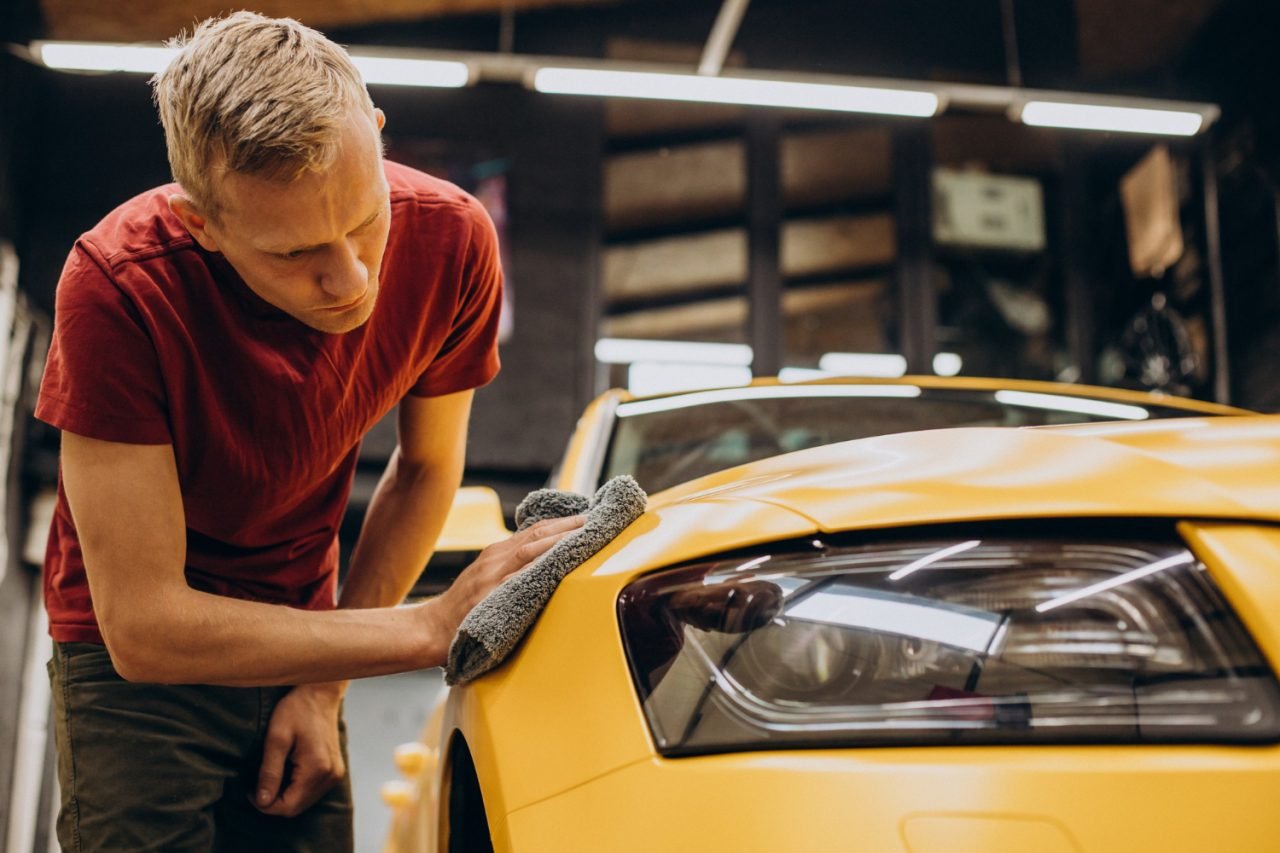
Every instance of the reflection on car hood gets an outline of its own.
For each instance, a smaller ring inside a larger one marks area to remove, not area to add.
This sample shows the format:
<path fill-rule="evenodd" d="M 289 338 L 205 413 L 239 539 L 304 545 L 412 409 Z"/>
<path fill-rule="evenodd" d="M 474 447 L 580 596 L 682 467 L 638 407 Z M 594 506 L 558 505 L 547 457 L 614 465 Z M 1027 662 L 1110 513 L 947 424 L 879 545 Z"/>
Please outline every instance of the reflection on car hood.
<path fill-rule="evenodd" d="M 951 429 L 884 436 L 805 450 L 714 474 L 660 493 L 653 500 L 655 507 L 697 502 L 758 501 L 785 508 L 808 519 L 824 531 L 997 518 L 1063 516 L 1152 516 L 1229 518 L 1280 521 L 1280 417 L 1244 417 L 1085 425 L 1029 429 Z"/>

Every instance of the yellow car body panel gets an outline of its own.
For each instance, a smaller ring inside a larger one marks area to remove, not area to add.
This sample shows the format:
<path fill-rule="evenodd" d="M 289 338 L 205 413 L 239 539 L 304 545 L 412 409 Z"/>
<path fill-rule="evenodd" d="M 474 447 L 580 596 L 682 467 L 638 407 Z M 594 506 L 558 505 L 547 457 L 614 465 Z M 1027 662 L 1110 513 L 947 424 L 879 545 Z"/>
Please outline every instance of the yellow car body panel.
<path fill-rule="evenodd" d="M 1201 853 L 1206 850 L 1273 851 L 1280 836 L 1280 815 L 1274 807 L 1274 792 L 1280 781 L 1280 747 L 1076 747 L 1020 748 L 947 747 L 756 753 L 639 762 L 506 816 L 512 846 L 497 849 L 533 853 L 574 850 L 646 853 L 650 851 L 867 851 L 871 853 L 1009 853 L 1061 851 L 1157 851 L 1164 853 Z"/>
<path fill-rule="evenodd" d="M 437 551 L 479 551 L 491 544 L 506 538 L 510 535 L 503 518 L 500 499 L 496 492 L 488 487 L 472 486 L 458 489 L 444 526 L 435 546 Z"/>
<path fill-rule="evenodd" d="M 984 851 L 1272 849 L 1280 835 L 1280 812 L 1270 806 L 1280 782 L 1280 746 L 1154 746 L 916 747 L 773 751 L 670 759 L 658 758 L 625 659 L 615 605 L 626 584 L 655 569 L 729 550 L 836 531 L 954 522 L 1028 518 L 1145 517 L 1181 518 L 1180 533 L 1207 567 L 1273 667 L 1280 669 L 1280 468 L 1280 417 L 1252 416 L 1024 429 L 963 429 L 899 434 L 802 451 L 720 472 L 655 496 L 646 515 L 564 581 L 518 650 L 505 665 L 468 686 L 448 690 L 424 732 L 423 742 L 446 749 L 454 732 L 464 735 L 474 761 L 495 851 L 760 850 Z M 442 755 L 415 778 L 416 804 L 397 814 L 387 851 L 444 851 L 449 762 Z M 590 434 L 590 409 L 578 431 Z M 576 452 L 592 452 L 582 436 Z"/>
<path fill-rule="evenodd" d="M 653 850 L 852 850 L 951 853 L 1002 851 L 1135 851 L 1272 850 L 1280 836 L 1280 812 L 1272 806 L 1280 777 L 1279 746 L 1191 746 L 956 747 L 878 748 L 761 752 L 673 759 L 649 756 L 506 815 L 503 829 L 513 849 L 526 853 L 560 850 L 648 851 Z M 1273 667 L 1280 668 L 1280 527 L 1245 524 L 1183 522 L 1178 529 L 1213 576 Z"/>
<path fill-rule="evenodd" d="M 1182 523 L 1179 532 L 1208 569 L 1274 671 L 1280 672 L 1280 527 L 1248 525 L 1227 523 Z"/>
<path fill-rule="evenodd" d="M 653 757 L 611 618 L 579 622 L 550 618 L 539 623 L 513 663 L 451 696 L 428 726 L 427 739 L 456 728 L 468 733 L 480 778 L 494 782 L 483 791 L 496 851 L 535 853 L 570 850 L 855 850 L 937 853 L 944 851 L 1134 851 L 1268 850 L 1280 835 L 1280 813 L 1271 807 L 1280 778 L 1280 747 L 1180 746 L 963 747 L 877 748 L 761 752 L 674 759 Z M 1208 567 L 1274 667 L 1280 659 L 1280 528 L 1223 523 L 1183 524 L 1180 530 Z M 433 832 L 444 766 L 419 779 L 424 810 L 402 818 L 388 850 L 442 851 Z M 591 593 L 554 598 L 552 604 L 586 613 L 588 601 L 618 592 L 632 576 L 597 572 Z M 602 676 L 576 691 L 563 676 L 566 666 L 586 666 Z M 563 770 L 560 790 L 515 806 L 518 791 L 548 790 L 547 776 Z M 523 709 L 504 707 L 503 693 L 519 692 Z"/>
<path fill-rule="evenodd" d="M 618 576 L 609 571 L 617 555 L 649 537 L 658 548 L 670 539 L 658 533 L 663 523 L 662 511 L 644 516 L 575 573 L 575 583 L 561 585 L 519 649 L 514 660 L 459 692 L 452 720 L 446 714 L 445 725 L 465 719 L 468 734 L 484 740 L 469 743 L 478 771 L 490 761 L 491 778 L 500 780 L 492 796 L 510 811 L 652 753 L 639 703 L 630 684 L 614 607 L 610 606 L 635 571 Z M 722 508 L 715 506 L 681 508 L 686 523 L 681 539 L 694 549 L 740 547 L 812 533 L 812 525 L 800 517 L 763 504 L 747 504 L 733 516 L 734 531 L 725 531 Z M 567 725 L 574 727 L 576 749 L 567 752 L 545 733 Z M 567 677 L 575 670 L 612 674 L 613 683 Z M 528 774 L 499 773 L 499 765 L 539 768 Z M 630 552 L 629 563 L 648 549 L 644 546 Z"/>
<path fill-rule="evenodd" d="M 589 404 L 575 426 L 559 470 L 554 474 L 552 486 L 561 489 L 575 489 L 577 484 L 590 478 L 586 472 L 598 453 L 602 453 L 609 437 L 606 430 L 609 425 L 607 421 L 618 404 L 631 399 L 631 395 L 619 389 L 612 389 L 599 396 Z"/>

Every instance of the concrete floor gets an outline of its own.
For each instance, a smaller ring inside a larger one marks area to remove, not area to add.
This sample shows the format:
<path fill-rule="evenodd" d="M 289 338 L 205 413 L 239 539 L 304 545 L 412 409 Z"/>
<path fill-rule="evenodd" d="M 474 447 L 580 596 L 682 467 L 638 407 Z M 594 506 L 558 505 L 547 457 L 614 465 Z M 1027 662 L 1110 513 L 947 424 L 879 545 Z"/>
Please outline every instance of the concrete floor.
<path fill-rule="evenodd" d="M 380 788 L 384 781 L 400 778 L 392 760 L 395 747 L 418 736 L 436 696 L 443 686 L 442 670 L 432 670 L 353 681 L 344 700 L 355 810 L 354 821 L 356 852 L 361 853 L 376 853 L 382 849 L 390 821 L 390 811 L 381 801 Z"/>

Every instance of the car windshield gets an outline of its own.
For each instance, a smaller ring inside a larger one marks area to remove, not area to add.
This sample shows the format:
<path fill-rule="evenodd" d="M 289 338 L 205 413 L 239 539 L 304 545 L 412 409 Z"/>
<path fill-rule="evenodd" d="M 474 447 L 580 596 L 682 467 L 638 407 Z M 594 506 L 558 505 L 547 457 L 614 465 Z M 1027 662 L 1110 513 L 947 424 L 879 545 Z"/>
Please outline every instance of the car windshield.
<path fill-rule="evenodd" d="M 631 474 L 651 494 L 697 477 L 763 458 L 806 448 L 886 434 L 953 427 L 1060 425 L 1085 422 L 1195 416 L 1203 413 L 1168 406 L 1119 403 L 1089 397 L 1001 390 L 930 389 L 906 385 L 813 385 L 805 386 L 762 386 L 693 393 L 620 404 L 614 430 L 607 450 L 600 483 L 618 474 Z"/>

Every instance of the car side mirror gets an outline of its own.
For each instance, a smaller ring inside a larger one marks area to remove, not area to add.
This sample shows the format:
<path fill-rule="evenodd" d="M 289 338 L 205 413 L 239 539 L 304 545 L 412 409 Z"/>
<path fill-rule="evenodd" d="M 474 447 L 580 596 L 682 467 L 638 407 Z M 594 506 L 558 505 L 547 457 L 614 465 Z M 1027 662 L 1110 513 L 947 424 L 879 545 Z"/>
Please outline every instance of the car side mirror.
<path fill-rule="evenodd" d="M 513 533 L 506 526 L 499 495 L 492 488 L 480 486 L 460 488 L 457 492 L 436 546 L 436 552 L 453 551 L 479 551 L 493 543 L 507 538 Z"/>

